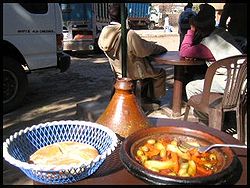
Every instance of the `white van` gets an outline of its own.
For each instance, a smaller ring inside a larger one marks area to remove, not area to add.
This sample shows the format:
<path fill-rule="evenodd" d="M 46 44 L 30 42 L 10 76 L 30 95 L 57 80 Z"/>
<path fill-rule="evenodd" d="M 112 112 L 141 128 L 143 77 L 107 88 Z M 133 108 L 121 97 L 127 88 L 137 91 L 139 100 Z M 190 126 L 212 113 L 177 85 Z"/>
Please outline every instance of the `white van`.
<path fill-rule="evenodd" d="M 70 67 L 70 55 L 63 53 L 63 38 L 62 13 L 59 4 L 55 3 L 3 3 L 3 34 L 2 49 L 4 49 L 3 58 L 3 109 L 4 113 L 8 112 L 18 107 L 22 102 L 25 96 L 28 84 L 27 74 L 37 70 L 51 68 L 57 68 L 64 72 Z"/>

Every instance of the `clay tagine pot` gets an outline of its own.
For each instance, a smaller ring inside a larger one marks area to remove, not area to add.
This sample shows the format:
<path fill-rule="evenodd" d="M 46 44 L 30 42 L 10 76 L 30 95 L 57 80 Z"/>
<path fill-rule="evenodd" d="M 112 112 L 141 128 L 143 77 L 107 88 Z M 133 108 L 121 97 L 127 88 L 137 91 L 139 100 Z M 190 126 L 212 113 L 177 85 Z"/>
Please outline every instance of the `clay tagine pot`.
<path fill-rule="evenodd" d="M 139 105 L 133 92 L 133 83 L 132 79 L 128 78 L 118 78 L 114 86 L 115 88 L 115 92 L 109 104 L 101 116 L 97 120 L 96 122 L 103 125 L 108 127 L 120 136 L 125 138 L 131 134 L 141 129 L 152 127 L 148 119 Z"/>

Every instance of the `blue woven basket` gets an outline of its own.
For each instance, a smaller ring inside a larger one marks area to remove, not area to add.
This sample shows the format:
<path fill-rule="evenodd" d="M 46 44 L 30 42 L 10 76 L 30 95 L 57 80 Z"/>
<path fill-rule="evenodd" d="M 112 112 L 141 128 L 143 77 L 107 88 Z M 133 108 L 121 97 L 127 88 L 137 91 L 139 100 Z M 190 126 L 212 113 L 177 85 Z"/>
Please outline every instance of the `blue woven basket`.
<path fill-rule="evenodd" d="M 18 132 L 8 138 L 3 144 L 3 155 L 4 159 L 14 166 L 18 167 L 30 178 L 38 182 L 49 184 L 63 184 L 75 182 L 89 176 L 95 172 L 104 161 L 107 156 L 110 155 L 117 145 L 118 141 L 115 133 L 108 128 L 99 124 L 85 121 L 74 121 L 69 120 L 65 121 L 59 121 L 49 122 L 32 126 Z M 40 166 L 28 163 L 29 158 L 34 152 L 42 147 L 58 142 L 62 142 L 65 141 L 74 141 L 89 144 L 95 147 L 99 151 L 99 155 L 89 164 L 83 164 L 75 166 L 59 166 L 51 168 L 51 166 Z"/>

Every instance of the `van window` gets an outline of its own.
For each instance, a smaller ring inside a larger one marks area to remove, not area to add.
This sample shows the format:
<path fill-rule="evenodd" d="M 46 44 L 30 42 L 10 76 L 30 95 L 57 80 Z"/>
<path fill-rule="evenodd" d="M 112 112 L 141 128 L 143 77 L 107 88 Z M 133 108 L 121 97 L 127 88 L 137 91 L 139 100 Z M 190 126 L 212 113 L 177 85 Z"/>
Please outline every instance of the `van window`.
<path fill-rule="evenodd" d="M 63 18 L 64 21 L 71 21 L 69 20 L 78 21 L 87 20 L 91 20 L 92 16 L 91 9 L 91 3 L 74 3 L 66 4 L 62 3 L 61 6 Z"/>
<path fill-rule="evenodd" d="M 38 14 L 44 14 L 48 12 L 48 3 L 20 3 L 21 6 L 29 12 L 31 13 Z"/>

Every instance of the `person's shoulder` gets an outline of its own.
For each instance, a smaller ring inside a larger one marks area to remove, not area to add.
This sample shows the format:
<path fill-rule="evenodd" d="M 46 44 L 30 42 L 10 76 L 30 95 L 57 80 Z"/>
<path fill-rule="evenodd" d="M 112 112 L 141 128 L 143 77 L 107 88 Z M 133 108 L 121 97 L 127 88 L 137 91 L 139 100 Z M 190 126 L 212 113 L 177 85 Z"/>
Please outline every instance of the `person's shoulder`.
<path fill-rule="evenodd" d="M 102 32 L 106 32 L 106 31 L 110 30 L 111 26 L 112 25 L 107 25 L 102 28 Z"/>
<path fill-rule="evenodd" d="M 225 28 L 219 27 L 215 27 L 215 28 L 211 34 L 215 34 L 224 33 L 229 33 Z"/>
<path fill-rule="evenodd" d="M 179 15 L 184 18 L 190 17 L 191 16 L 196 15 L 196 12 L 192 10 L 187 11 L 189 10 L 187 10 L 181 13 L 183 14 Z"/>
<path fill-rule="evenodd" d="M 138 35 L 133 29 L 129 29 L 127 33 L 128 36 Z"/>
<path fill-rule="evenodd" d="M 104 26 L 102 30 L 107 30 L 120 31 L 121 29 L 121 25 L 119 24 L 111 24 Z"/>
<path fill-rule="evenodd" d="M 113 26 L 114 25 L 109 25 L 111 24 L 105 26 L 101 29 L 104 30 L 102 29 L 107 29 Z"/>
<path fill-rule="evenodd" d="M 131 28 L 129 31 L 128 29 L 127 36 L 128 40 L 137 39 L 141 39 L 140 35 L 133 30 Z"/>
<path fill-rule="evenodd" d="M 217 38 L 219 37 L 223 39 L 230 39 L 232 37 L 230 33 L 223 28 L 217 27 L 216 27 L 210 35 L 204 38 L 203 37 L 204 41 L 209 41 L 213 39 L 213 38 Z"/>

